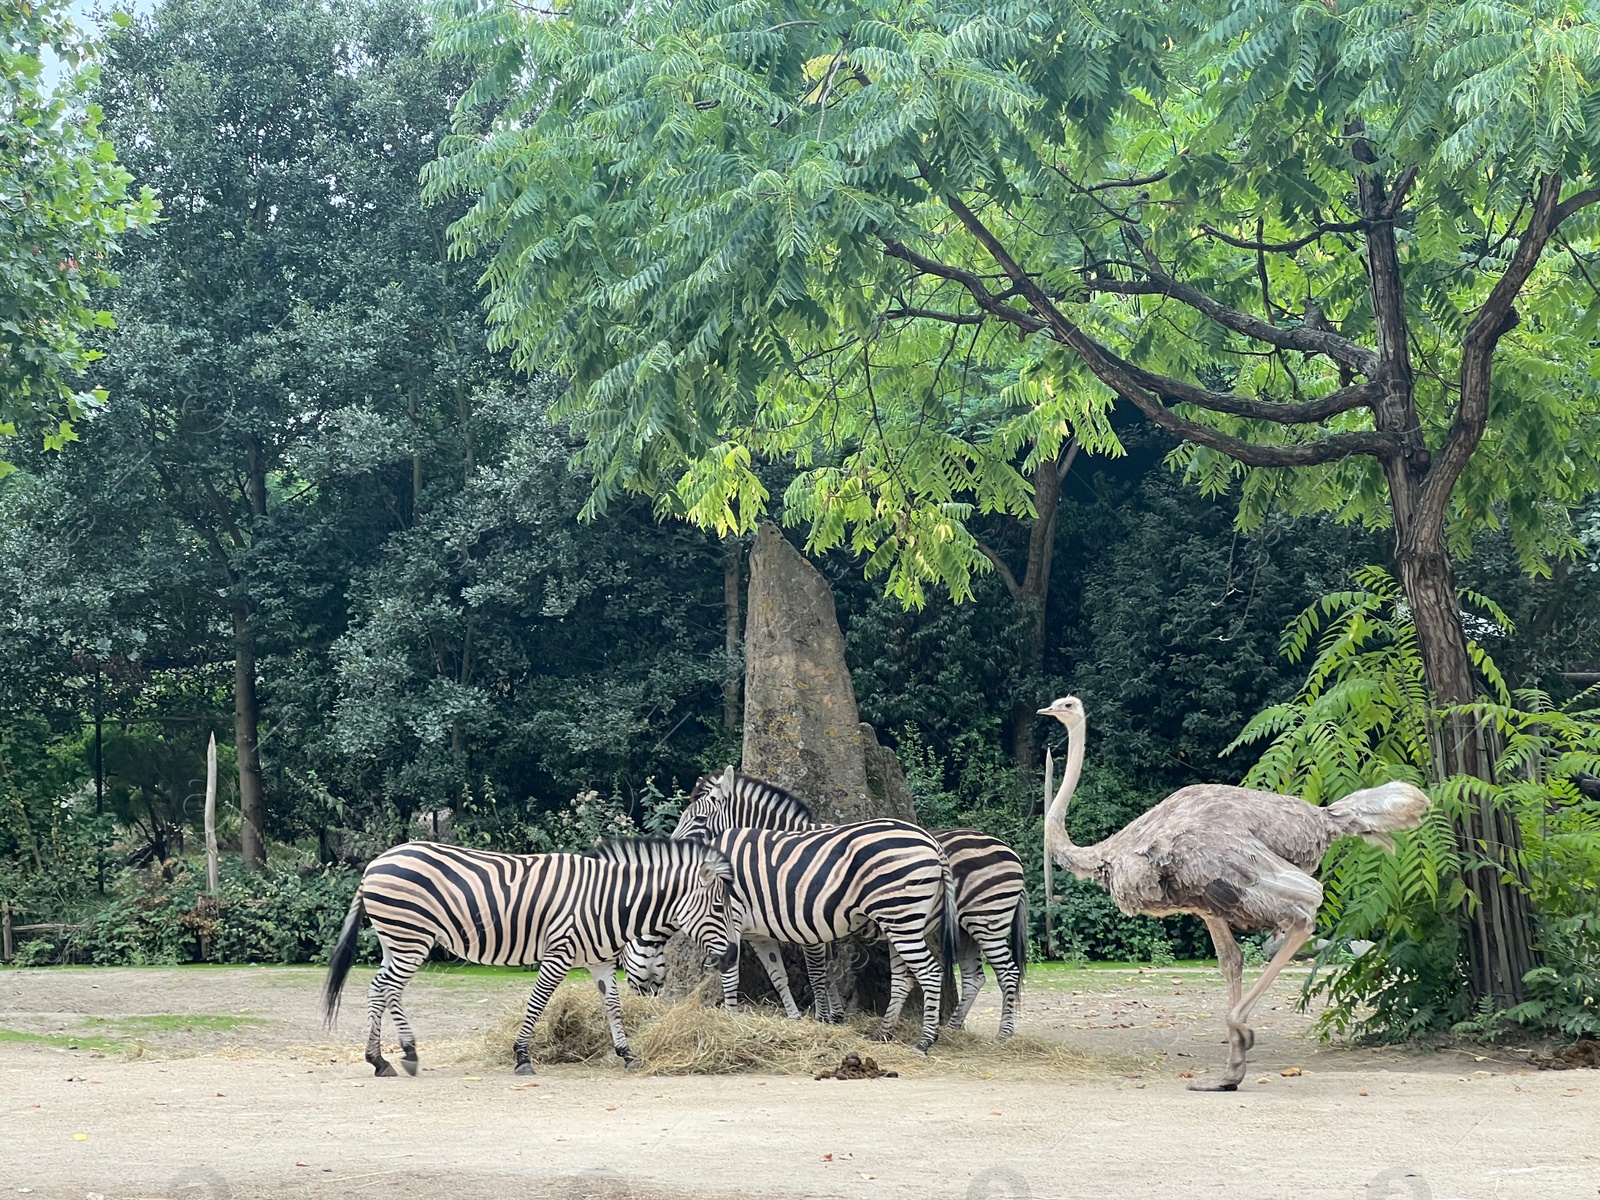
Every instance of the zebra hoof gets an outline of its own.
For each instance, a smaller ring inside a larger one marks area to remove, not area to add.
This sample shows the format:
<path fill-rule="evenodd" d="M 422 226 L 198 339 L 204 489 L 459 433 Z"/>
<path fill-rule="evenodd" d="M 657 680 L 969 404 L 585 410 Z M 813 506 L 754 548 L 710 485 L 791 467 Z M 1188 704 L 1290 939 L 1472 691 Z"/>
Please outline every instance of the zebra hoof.
<path fill-rule="evenodd" d="M 530 1062 L 519 1062 L 514 1069 L 514 1074 L 521 1076 L 531 1076 L 537 1073 Z"/>
<path fill-rule="evenodd" d="M 629 1071 L 641 1071 L 645 1066 L 645 1062 L 641 1057 L 630 1055 L 623 1058 L 625 1068 Z"/>
<path fill-rule="evenodd" d="M 913 1046 L 913 1052 L 920 1057 L 927 1057 L 932 1046 L 932 1042 L 924 1042 L 920 1041 Z"/>
<path fill-rule="evenodd" d="M 380 1078 L 397 1077 L 398 1073 L 392 1065 L 386 1061 L 381 1061 L 374 1066 L 375 1076 Z"/>
<path fill-rule="evenodd" d="M 945 1023 L 944 1028 L 948 1030 L 953 1030 L 958 1031 L 965 1030 L 964 1021 L 954 1020 Z"/>
<path fill-rule="evenodd" d="M 414 1054 L 409 1057 L 402 1057 L 401 1066 L 408 1076 L 415 1077 L 418 1072 L 419 1065 L 417 1057 Z"/>

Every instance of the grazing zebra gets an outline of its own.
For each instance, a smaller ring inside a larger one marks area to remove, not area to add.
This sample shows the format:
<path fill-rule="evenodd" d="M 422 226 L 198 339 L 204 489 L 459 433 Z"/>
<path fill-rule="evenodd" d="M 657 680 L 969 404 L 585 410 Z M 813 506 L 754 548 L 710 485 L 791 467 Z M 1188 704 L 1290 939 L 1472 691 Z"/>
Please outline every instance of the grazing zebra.
<path fill-rule="evenodd" d="M 403 1069 L 417 1074 L 416 1041 L 399 1001 L 401 991 L 437 943 L 471 963 L 539 966 L 515 1046 L 516 1074 L 533 1074 L 528 1048 L 534 1025 L 571 967 L 586 966 L 604 998 L 615 1051 L 631 1068 L 639 1063 L 624 1037 L 615 962 L 624 945 L 633 937 L 664 938 L 681 928 L 689 933 L 721 971 L 737 963 L 737 934 L 728 902 L 731 868 L 725 856 L 705 843 L 656 839 L 621 839 L 602 843 L 586 854 L 511 855 L 422 842 L 404 844 L 379 855 L 367 867 L 331 957 L 325 992 L 325 1017 L 331 1026 L 338 1011 L 341 987 L 356 956 L 361 917 L 365 910 L 377 935 L 384 959 L 368 990 L 369 1031 L 365 1056 L 379 1077 L 397 1074 L 381 1054 L 381 1020 L 391 1010 L 400 1036 Z"/>
<path fill-rule="evenodd" d="M 1028 903 L 1021 860 L 1013 849 L 990 835 L 967 829 L 931 830 L 944 848 L 957 886 L 956 902 L 960 932 L 957 961 L 961 977 L 961 998 L 946 1026 L 961 1029 L 983 985 L 983 960 L 988 959 L 1002 990 L 1002 1006 L 998 1040 L 1008 1039 L 1015 1030 L 1027 957 Z M 721 774 L 700 777 L 671 836 L 711 840 L 727 829 L 745 827 L 798 830 L 822 827 L 802 800 L 779 786 L 728 768 Z M 842 1020 L 842 1008 L 825 973 L 824 947 L 806 947 L 806 966 L 821 1020 Z M 625 956 L 624 966 L 633 985 L 635 957 L 645 989 L 658 985 L 664 970 L 642 956 Z M 755 946 L 778 986 L 772 964 L 782 965 L 775 946 Z M 793 1010 L 786 979 L 778 989 L 787 1010 Z"/>
<path fill-rule="evenodd" d="M 915 1049 L 924 1054 L 937 1039 L 942 977 L 941 961 L 928 947 L 926 933 L 937 931 L 945 964 L 952 961 L 956 952 L 955 885 L 941 847 L 927 832 L 909 823 L 886 819 L 793 832 L 739 827 L 723 832 L 711 843 L 729 859 L 733 874 L 733 905 L 739 918 L 741 938 L 757 949 L 791 1018 L 799 1018 L 775 944 L 778 940 L 816 948 L 873 924 L 890 945 L 891 991 L 879 1036 L 890 1041 L 915 977 L 924 996 L 924 1019 Z M 631 979 L 661 973 L 665 938 L 646 938 L 631 943 L 623 955 Z M 737 965 L 723 973 L 724 1004 L 731 1010 L 737 1006 Z"/>

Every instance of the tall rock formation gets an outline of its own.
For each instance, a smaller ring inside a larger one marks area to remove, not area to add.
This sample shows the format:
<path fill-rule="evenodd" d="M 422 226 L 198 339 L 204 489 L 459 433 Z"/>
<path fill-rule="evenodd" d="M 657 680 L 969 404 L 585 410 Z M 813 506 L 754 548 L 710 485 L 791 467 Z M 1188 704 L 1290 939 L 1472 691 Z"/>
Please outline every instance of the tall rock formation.
<path fill-rule="evenodd" d="M 860 720 L 831 589 L 821 574 L 786 540 L 775 525 L 762 524 L 751 551 L 745 638 L 746 685 L 742 771 L 770 780 L 806 799 L 819 819 L 833 824 L 883 816 L 869 790 Z"/>

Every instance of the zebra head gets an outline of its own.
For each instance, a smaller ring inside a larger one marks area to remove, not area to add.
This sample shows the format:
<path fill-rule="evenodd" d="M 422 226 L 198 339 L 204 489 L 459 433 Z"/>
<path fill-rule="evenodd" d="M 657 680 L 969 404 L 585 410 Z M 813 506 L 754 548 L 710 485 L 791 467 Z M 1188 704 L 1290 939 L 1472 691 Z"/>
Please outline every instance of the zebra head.
<path fill-rule="evenodd" d="M 649 891 L 655 893 L 655 902 L 635 905 L 630 939 L 624 948 L 624 962 L 645 962 L 633 953 L 633 944 L 643 940 L 664 945 L 666 938 L 680 930 L 689 935 L 719 972 L 728 970 L 737 962 L 739 923 L 731 899 L 733 872 L 728 859 L 714 847 L 701 841 L 656 839 L 614 839 L 595 846 L 590 856 L 627 864 L 640 871 Z M 630 982 L 635 978 L 633 966 L 628 967 Z"/>
<path fill-rule="evenodd" d="M 725 818 L 730 798 L 735 794 L 736 776 L 734 768 L 730 765 L 719 775 L 705 774 L 698 779 L 687 803 L 671 835 L 675 839 L 693 839 L 707 842 L 729 828 Z"/>
<path fill-rule="evenodd" d="M 696 869 L 696 885 L 683 892 L 668 916 L 674 927 L 689 934 L 718 972 L 725 972 L 737 964 L 739 929 L 730 895 L 733 883 L 732 866 L 720 851 L 702 843 L 680 842 L 675 844 L 693 848 L 703 855 Z M 664 942 L 662 974 L 664 978 Z"/>
<path fill-rule="evenodd" d="M 720 775 L 704 774 L 697 782 L 672 834 L 673 838 L 691 838 L 710 841 L 733 828 L 765 828 L 781 830 L 804 830 L 816 828 L 817 822 L 810 808 L 794 794 L 764 779 L 736 772 L 730 765 Z"/>

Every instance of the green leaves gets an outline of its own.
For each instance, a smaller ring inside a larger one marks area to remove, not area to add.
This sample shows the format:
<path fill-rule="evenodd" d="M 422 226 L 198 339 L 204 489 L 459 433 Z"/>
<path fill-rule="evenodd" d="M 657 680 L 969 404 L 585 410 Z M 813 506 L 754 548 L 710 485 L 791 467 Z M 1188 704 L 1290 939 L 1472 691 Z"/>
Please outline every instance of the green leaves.
<path fill-rule="evenodd" d="M 71 425 L 102 398 L 82 386 L 79 375 L 94 357 L 81 338 L 86 331 L 110 324 L 110 315 L 93 302 L 90 289 L 116 282 L 109 263 L 122 234 L 153 221 L 157 206 L 148 187 L 130 195 L 131 175 L 116 163 L 112 145 L 100 136 L 101 111 L 86 99 L 98 78 L 100 44 L 75 26 L 64 3 L 5 0 L 0 3 L 0 141 L 0 436 L 38 438 L 48 450 L 57 450 L 76 437 Z M 47 83 L 42 64 L 48 54 L 60 63 L 59 77 Z"/>
<path fill-rule="evenodd" d="M 1405 437 L 1438 461 L 1457 426 L 1463 337 L 1520 247 L 1540 173 L 1559 172 L 1569 198 L 1591 181 L 1600 98 L 1595 79 L 1600 9 L 1579 0 L 1330 3 L 1244 0 L 1193 5 L 944 1 L 866 6 L 716 1 L 648 7 L 582 0 L 546 18 L 508 3 L 440 3 L 440 45 L 476 74 L 428 189 L 473 202 L 452 233 L 457 254 L 482 256 L 495 344 L 570 381 L 558 412 L 585 441 L 577 460 L 593 477 L 592 515 L 629 490 L 719 529 L 757 517 L 771 499 L 751 484 L 764 460 L 800 472 L 783 494 L 783 518 L 807 524 L 813 549 L 849 544 L 910 604 L 936 586 L 960 598 L 988 565 L 964 530 L 966 511 L 1029 514 L 1024 474 L 1060 433 L 1099 453 L 1119 452 L 1107 420 L 1113 389 L 1180 440 L 1171 462 L 1208 495 L 1238 490 L 1244 528 L 1278 510 L 1384 527 L 1394 519 L 1383 458 Z M 1565 223 L 1516 299 L 1517 324 L 1499 343 L 1483 448 L 1445 488 L 1455 553 L 1484 528 L 1507 525 L 1528 571 L 1575 549 L 1566 513 L 1600 484 L 1600 394 L 1591 370 L 1593 223 L 1581 215 Z M 1401 333 L 1379 340 L 1369 248 L 1393 237 Z M 1392 213 L 1363 207 L 1362 188 L 1399 186 Z M 1391 378 L 1403 399 L 1333 398 Z M 1013 435 L 1034 414 L 1043 442 Z"/>

